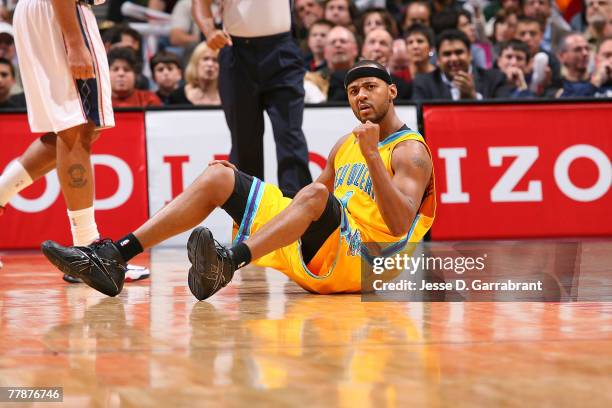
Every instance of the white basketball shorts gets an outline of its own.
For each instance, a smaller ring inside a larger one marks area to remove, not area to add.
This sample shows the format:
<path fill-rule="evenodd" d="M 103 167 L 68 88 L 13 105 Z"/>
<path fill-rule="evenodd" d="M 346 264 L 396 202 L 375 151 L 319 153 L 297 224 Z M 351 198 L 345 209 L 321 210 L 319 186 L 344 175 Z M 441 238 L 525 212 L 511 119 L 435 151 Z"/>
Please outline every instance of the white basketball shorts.
<path fill-rule="evenodd" d="M 67 60 L 66 49 L 60 26 L 50 0 L 20 0 L 17 4 L 13 20 L 15 42 L 27 105 L 29 124 L 32 132 L 59 132 L 86 123 L 90 120 L 99 128 L 106 128 L 114 126 L 109 69 L 105 50 L 91 6 L 75 3 L 78 22 L 86 45 L 92 56 L 95 78 L 84 81 L 73 79 Z"/>

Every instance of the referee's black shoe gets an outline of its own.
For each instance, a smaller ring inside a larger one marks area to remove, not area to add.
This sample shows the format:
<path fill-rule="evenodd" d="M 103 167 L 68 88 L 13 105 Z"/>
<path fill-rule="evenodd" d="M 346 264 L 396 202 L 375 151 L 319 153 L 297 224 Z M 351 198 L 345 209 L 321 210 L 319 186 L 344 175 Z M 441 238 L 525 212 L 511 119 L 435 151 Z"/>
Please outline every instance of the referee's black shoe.
<path fill-rule="evenodd" d="M 232 261 L 228 250 L 222 246 L 214 239 L 210 230 L 203 227 L 197 227 L 192 232 L 187 243 L 188 257 L 192 265 L 189 270 L 188 279 L 188 285 L 193 295 L 199 300 L 203 300 L 210 297 L 228 284 L 233 277 L 236 268 Z"/>
<path fill-rule="evenodd" d="M 49 261 L 66 274 L 79 279 L 91 287 L 108 296 L 115 296 L 121 292 L 125 279 L 126 265 L 115 245 L 109 238 L 95 242 L 88 246 L 64 247 L 52 241 L 45 241 L 41 246 L 42 251 Z"/>

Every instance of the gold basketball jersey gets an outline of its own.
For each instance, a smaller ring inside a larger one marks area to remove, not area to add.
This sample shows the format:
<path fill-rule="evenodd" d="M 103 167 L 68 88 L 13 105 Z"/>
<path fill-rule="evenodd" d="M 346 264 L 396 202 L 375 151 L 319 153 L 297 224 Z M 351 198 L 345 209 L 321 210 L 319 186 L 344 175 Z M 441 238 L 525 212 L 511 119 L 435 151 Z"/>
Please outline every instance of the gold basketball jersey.
<path fill-rule="evenodd" d="M 351 134 L 340 147 L 335 157 L 334 164 L 335 171 L 334 194 L 355 222 L 360 234 L 360 242 L 374 242 L 397 243 L 398 249 L 408 242 L 419 242 L 432 225 L 434 219 L 436 205 L 434 176 L 433 171 L 420 206 L 407 235 L 400 237 L 393 236 L 387 226 L 376 203 L 377 199 L 367 165 L 355 135 Z M 410 130 L 401 130 L 389 136 L 378 144 L 378 151 L 390 176 L 394 175 L 390 160 L 396 145 L 407 140 L 415 140 L 424 144 L 431 158 L 431 153 L 422 136 L 417 132 Z"/>

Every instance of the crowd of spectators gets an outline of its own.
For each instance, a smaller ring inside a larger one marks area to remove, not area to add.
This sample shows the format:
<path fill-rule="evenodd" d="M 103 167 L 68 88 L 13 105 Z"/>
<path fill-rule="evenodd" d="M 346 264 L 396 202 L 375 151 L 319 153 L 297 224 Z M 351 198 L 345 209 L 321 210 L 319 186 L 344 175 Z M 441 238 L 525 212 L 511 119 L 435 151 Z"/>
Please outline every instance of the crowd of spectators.
<path fill-rule="evenodd" d="M 387 67 L 398 89 L 398 99 L 406 101 L 443 100 L 473 100 L 496 98 L 612 97 L 612 0 L 442 0 L 293 0 L 293 33 L 303 52 L 305 101 L 309 103 L 341 102 L 347 99 L 343 84 L 344 75 L 354 62 L 362 58 L 375 60 Z M 168 18 L 137 19 L 123 15 L 125 0 L 107 0 L 106 8 L 98 14 L 101 32 L 108 52 L 114 107 L 138 106 L 199 105 L 220 106 L 218 52 L 209 48 L 191 14 L 192 0 L 141 0 L 133 2 Z M 25 107 L 19 76 L 19 62 L 14 48 L 11 18 L 17 0 L 0 0 L 0 109 Z M 223 0 L 216 0 L 213 5 L 215 18 L 220 27 Z"/>

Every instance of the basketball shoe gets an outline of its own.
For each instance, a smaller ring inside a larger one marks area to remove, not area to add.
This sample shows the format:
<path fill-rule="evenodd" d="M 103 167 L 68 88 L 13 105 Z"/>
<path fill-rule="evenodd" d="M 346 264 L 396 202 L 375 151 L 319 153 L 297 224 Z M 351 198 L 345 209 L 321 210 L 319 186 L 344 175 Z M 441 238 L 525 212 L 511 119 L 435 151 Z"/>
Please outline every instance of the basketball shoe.
<path fill-rule="evenodd" d="M 150 270 L 143 266 L 135 265 L 131 264 L 127 264 L 126 267 L 125 282 L 132 282 L 149 278 L 150 276 Z M 82 283 L 84 282 L 80 279 L 67 274 L 63 274 L 63 280 L 69 283 Z"/>
<path fill-rule="evenodd" d="M 203 300 L 210 297 L 228 284 L 233 277 L 236 268 L 230 257 L 230 252 L 222 246 L 214 239 L 210 230 L 204 227 L 197 227 L 191 234 L 187 243 L 188 257 L 192 265 L 189 270 L 188 277 L 188 285 L 193 295 L 199 300 Z"/>
<path fill-rule="evenodd" d="M 49 261 L 66 274 L 79 279 L 91 287 L 109 296 L 115 296 L 121 292 L 125 280 L 126 264 L 111 239 L 104 239 L 82 247 L 64 247 L 52 241 L 45 241 L 41 246 L 42 251 Z"/>

